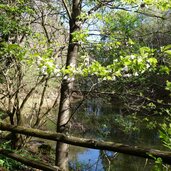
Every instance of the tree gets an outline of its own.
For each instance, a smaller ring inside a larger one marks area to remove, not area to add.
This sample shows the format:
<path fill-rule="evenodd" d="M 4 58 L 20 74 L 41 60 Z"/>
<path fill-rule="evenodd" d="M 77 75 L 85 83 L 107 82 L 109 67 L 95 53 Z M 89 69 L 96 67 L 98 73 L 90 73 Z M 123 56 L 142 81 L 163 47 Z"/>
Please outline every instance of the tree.
<path fill-rule="evenodd" d="M 163 18 L 154 14 L 149 13 L 149 10 L 145 11 L 141 10 L 142 4 L 139 6 L 133 7 L 133 3 L 139 3 L 136 1 L 129 1 L 119 2 L 118 4 L 113 1 L 93 1 L 95 2 L 89 1 L 73 0 L 68 3 L 63 0 L 62 2 L 68 16 L 69 24 L 69 39 L 67 56 L 65 69 L 70 69 L 70 67 L 76 68 L 77 62 L 79 56 L 79 48 L 80 44 L 83 48 L 85 43 L 89 43 L 85 41 L 87 41 L 86 32 L 82 31 L 83 25 L 89 18 L 91 14 L 102 17 L 102 15 L 96 14 L 94 12 L 100 9 L 103 9 L 104 13 L 109 11 L 105 10 L 105 8 L 115 10 L 121 10 L 130 11 L 134 8 L 136 8 L 136 12 L 154 17 Z M 119 62 L 116 62 L 116 64 L 109 64 L 108 66 L 104 67 L 99 63 L 97 61 L 93 62 L 91 66 L 87 70 L 83 68 L 83 76 L 85 73 L 85 76 L 96 73 L 97 77 L 99 76 L 106 80 L 110 80 L 115 79 L 116 75 L 118 77 L 125 74 L 124 70 L 125 66 L 129 65 L 131 71 L 136 77 L 137 70 L 143 73 L 146 68 L 148 68 L 148 62 L 151 67 L 155 67 L 157 63 L 157 59 L 150 57 L 153 52 L 150 48 L 141 48 L 138 55 L 137 53 L 135 56 L 136 59 L 131 61 L 131 52 L 123 52 L 124 58 L 119 53 Z M 72 95 L 72 91 L 74 88 L 73 80 L 68 79 L 71 73 L 69 73 L 64 76 L 61 87 L 61 94 L 59 110 L 58 115 L 57 128 L 57 132 L 67 132 L 69 122 L 71 117 L 70 114 L 70 99 Z M 56 165 L 65 170 L 67 170 L 67 162 L 68 150 L 67 145 L 61 143 L 57 143 L 56 150 Z M 125 39 L 123 43 L 129 48 L 134 43 L 129 37 L 129 32 L 127 32 L 125 32 Z M 130 5 L 128 10 L 124 5 L 128 2 Z M 146 5 L 150 5 L 153 1 L 149 2 L 145 2 Z M 106 19 L 110 20 L 111 16 L 109 15 Z M 161 2 L 162 8 L 164 8 L 164 3 Z M 122 46 L 124 45 L 121 42 L 117 42 Z M 87 9 L 82 8 L 85 4 Z M 139 62 L 139 56 L 142 59 Z M 114 74 L 111 73 L 112 69 L 113 69 Z M 91 9 L 87 11 L 88 7 Z M 129 28 L 129 31 L 133 28 Z M 146 62 L 147 58 L 149 60 Z M 159 8 L 158 3 L 157 6 Z M 137 66 L 137 62 L 139 63 Z M 129 74 L 124 75 L 130 75 Z"/>
<path fill-rule="evenodd" d="M 0 69 L 1 75 L 1 80 L 0 95 L 1 99 L 0 106 L 3 117 L 8 119 L 12 125 L 27 125 L 36 128 L 38 128 L 44 124 L 47 116 L 57 103 L 58 99 L 58 91 L 53 89 L 51 81 L 56 75 L 54 76 L 58 66 L 58 62 L 62 64 L 61 59 L 57 57 L 63 53 L 64 49 L 59 46 L 54 46 L 58 43 L 65 45 L 63 33 L 64 31 L 57 19 L 58 17 L 54 12 L 54 8 L 49 3 L 51 2 L 33 1 L 32 2 L 25 0 L 27 1 L 16 1 L 10 2 L 6 1 L 2 1 L 0 6 L 1 14 L 1 25 L 0 29 L 1 37 L 0 47 L 1 51 L 0 57 L 1 57 Z M 25 139 L 24 137 L 18 137 L 13 134 L 13 140 L 12 147 L 17 148 L 24 145 Z M 55 96 L 48 101 L 50 93 L 50 88 Z M 58 77 L 57 81 L 60 81 L 60 77 Z M 58 36 L 58 40 L 54 38 Z M 29 122 L 24 122 L 29 119 Z"/>
<path fill-rule="evenodd" d="M 66 63 L 66 68 L 69 66 L 76 66 L 76 61 L 78 57 L 78 47 L 79 49 L 78 41 L 74 41 L 74 37 L 73 34 L 80 31 L 79 21 L 79 17 L 81 13 L 81 5 L 82 5 L 80 0 L 74 0 L 72 3 L 72 11 L 70 11 L 64 2 L 63 0 L 63 2 L 67 11 L 69 19 L 69 27 L 70 33 L 69 41 Z M 67 124 L 70 118 L 70 100 L 72 92 L 73 87 L 74 89 L 73 81 L 68 81 L 67 79 L 63 79 L 61 87 L 61 94 L 59 108 L 57 124 L 57 132 L 66 132 L 66 130 Z M 65 170 L 68 170 L 68 163 L 67 159 L 68 155 L 68 145 L 60 142 L 58 142 L 56 148 L 56 165 Z"/>
<path fill-rule="evenodd" d="M 57 132 L 68 134 L 70 126 L 70 122 L 73 115 L 71 115 L 71 99 L 75 88 L 80 84 L 80 80 L 93 80 L 88 86 L 88 93 L 98 85 L 100 91 L 106 90 L 105 84 L 117 85 L 113 88 L 119 94 L 126 95 L 128 100 L 137 98 L 133 91 L 129 92 L 126 90 L 136 87 L 146 79 L 147 80 L 153 75 L 162 70 L 169 74 L 170 68 L 170 62 L 168 62 L 168 66 L 160 65 L 159 61 L 160 55 L 166 55 L 166 60 L 170 54 L 170 47 L 161 48 L 161 53 L 151 46 L 147 47 L 145 40 L 137 37 L 142 24 L 152 20 L 143 16 L 161 19 L 165 19 L 162 10 L 167 10 L 171 4 L 164 1 L 158 3 L 154 0 L 141 2 L 137 0 L 123 0 L 119 1 L 109 0 L 100 1 L 82 0 L 40 1 L 22 1 L 18 0 L 7 2 L 2 0 L 0 8 L 2 12 L 1 16 L 2 27 L 0 27 L 1 37 L 1 51 L 2 63 L 6 65 L 1 65 L 2 79 L 3 84 L 2 93 L 2 103 L 7 109 L 3 112 L 9 115 L 11 124 L 23 125 L 23 110 L 30 97 L 37 89 L 41 87 L 41 92 L 39 101 L 34 103 L 32 110 L 34 114 L 28 117 L 33 118 L 30 126 L 38 128 L 41 124 L 41 119 L 45 117 L 55 105 L 59 99 L 56 97 L 51 105 L 46 111 L 42 110 L 47 90 L 47 86 L 52 78 L 58 78 L 59 82 L 62 80 L 60 91 L 59 109 L 57 117 Z M 56 165 L 65 170 L 68 169 L 67 163 L 68 147 L 65 143 L 57 143 L 56 148 Z M 35 72 L 32 86 L 28 88 L 25 84 L 27 79 L 24 68 L 26 66 L 26 68 L 35 67 L 39 70 Z M 149 100 L 146 93 L 145 95 L 141 91 L 138 95 L 138 104 L 143 100 Z M 108 86 L 108 90 L 113 92 L 112 88 Z M 20 94 L 27 92 L 23 98 Z M 156 11 L 150 11 L 153 7 Z M 58 34 L 62 34 L 61 38 Z M 5 94 L 3 91 L 5 86 Z M 131 97 L 127 95 L 133 94 Z M 17 142 L 15 138 L 13 142 Z M 115 17 L 116 22 L 113 21 Z M 118 85 L 117 83 L 123 83 Z M 105 94 L 106 92 L 100 93 Z"/>

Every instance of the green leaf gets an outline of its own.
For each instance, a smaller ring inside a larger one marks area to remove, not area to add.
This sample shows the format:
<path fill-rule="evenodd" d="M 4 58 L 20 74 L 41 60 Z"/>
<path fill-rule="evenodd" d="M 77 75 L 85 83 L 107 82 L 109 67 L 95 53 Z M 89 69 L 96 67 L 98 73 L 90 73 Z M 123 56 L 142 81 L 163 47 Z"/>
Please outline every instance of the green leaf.
<path fill-rule="evenodd" d="M 171 91 L 171 82 L 167 80 L 166 83 L 166 88 L 164 89 Z"/>
<path fill-rule="evenodd" d="M 171 49 L 171 44 L 168 45 L 163 47 L 163 51 L 166 51 Z"/>
<path fill-rule="evenodd" d="M 132 39 L 129 38 L 128 44 L 129 43 L 130 45 L 134 45 L 135 44 Z"/>
<path fill-rule="evenodd" d="M 171 55 L 171 50 L 166 50 L 165 53 L 168 53 L 166 54 Z"/>
<path fill-rule="evenodd" d="M 0 166 L 3 166 L 5 161 L 0 159 Z"/>
<path fill-rule="evenodd" d="M 151 65 L 156 66 L 157 62 L 158 62 L 156 58 L 149 58 L 148 61 L 149 61 Z"/>
<path fill-rule="evenodd" d="M 162 65 L 161 67 L 160 65 L 160 70 L 158 70 L 162 73 L 165 73 L 169 75 L 170 71 L 170 70 L 171 69 L 166 66 Z"/>

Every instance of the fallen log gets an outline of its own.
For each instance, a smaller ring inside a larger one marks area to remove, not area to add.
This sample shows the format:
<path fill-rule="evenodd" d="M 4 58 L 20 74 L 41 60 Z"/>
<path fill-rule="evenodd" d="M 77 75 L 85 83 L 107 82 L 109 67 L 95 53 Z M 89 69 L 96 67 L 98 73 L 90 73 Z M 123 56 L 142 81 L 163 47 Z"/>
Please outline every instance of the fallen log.
<path fill-rule="evenodd" d="M 5 156 L 13 159 L 19 162 L 21 162 L 21 163 L 34 168 L 48 171 L 60 171 L 60 169 L 55 166 L 53 167 L 51 166 L 38 161 L 29 159 L 25 157 L 19 155 L 9 150 L 7 150 L 0 148 L 0 155 L 4 155 Z"/>
<path fill-rule="evenodd" d="M 23 134 L 29 136 L 37 137 L 50 140 L 63 142 L 64 143 L 77 146 L 90 148 L 94 149 L 107 150 L 131 155 L 145 158 L 154 159 L 153 157 L 159 158 L 159 156 L 162 160 L 164 162 L 171 165 L 171 152 L 169 151 L 164 151 L 153 149 L 145 148 L 136 146 L 132 146 L 120 143 L 99 141 L 91 139 L 80 138 L 71 136 L 68 136 L 60 133 L 56 133 L 48 131 L 44 131 L 36 129 L 28 128 L 20 126 L 16 126 L 12 125 L 2 122 L 0 122 L 0 130 L 9 131 L 14 133 L 18 133 Z"/>

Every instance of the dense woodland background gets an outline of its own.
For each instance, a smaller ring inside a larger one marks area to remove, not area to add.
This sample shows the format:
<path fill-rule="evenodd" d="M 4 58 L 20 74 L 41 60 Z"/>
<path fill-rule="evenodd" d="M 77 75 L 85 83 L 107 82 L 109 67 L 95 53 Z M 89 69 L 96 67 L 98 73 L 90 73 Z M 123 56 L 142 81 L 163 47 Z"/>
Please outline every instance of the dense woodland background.
<path fill-rule="evenodd" d="M 95 131 L 92 120 L 97 122 L 99 127 L 109 129 L 115 116 L 107 116 L 99 119 L 94 115 L 84 117 L 78 112 L 81 106 L 84 106 L 86 100 L 93 104 L 94 99 L 102 105 L 116 106 L 121 117 L 126 115 L 135 120 L 137 115 L 142 115 L 143 119 L 147 121 L 145 125 L 156 128 L 155 131 L 160 131 L 160 136 L 165 146 L 171 149 L 171 128 L 170 121 L 171 113 L 170 102 L 171 80 L 170 76 L 171 64 L 171 2 L 164 0 L 94 0 L 96 1 L 87 0 L 0 0 L 0 113 L 1 123 L 43 130 L 48 130 L 47 126 L 50 120 L 56 125 L 56 132 L 67 135 L 71 134 L 74 135 L 74 129 L 79 133 L 79 138 L 84 132 L 87 139 L 86 131 Z M 0 146 L 0 153 L 3 154 L 0 159 L 0 166 L 10 170 L 18 169 L 22 170 L 24 166 L 6 158 L 1 150 L 10 150 L 16 153 L 20 153 L 25 156 L 30 155 L 28 147 L 32 137 L 16 134 L 15 131 L 10 132 L 1 131 L 2 142 Z M 57 142 L 55 151 L 51 160 L 50 166 L 55 165 L 64 170 L 73 169 L 68 167 L 68 145 L 61 142 Z M 157 122 L 148 122 L 147 116 L 163 116 L 163 123 L 159 126 Z M 123 130 L 129 130 L 124 119 L 120 119 L 118 124 L 123 126 Z M 98 127 L 97 133 L 103 137 L 103 128 L 100 132 Z M 30 168 L 25 166 L 25 170 Z M 131 129 L 137 129 L 136 126 Z M 162 161 L 158 163 L 162 165 Z"/>

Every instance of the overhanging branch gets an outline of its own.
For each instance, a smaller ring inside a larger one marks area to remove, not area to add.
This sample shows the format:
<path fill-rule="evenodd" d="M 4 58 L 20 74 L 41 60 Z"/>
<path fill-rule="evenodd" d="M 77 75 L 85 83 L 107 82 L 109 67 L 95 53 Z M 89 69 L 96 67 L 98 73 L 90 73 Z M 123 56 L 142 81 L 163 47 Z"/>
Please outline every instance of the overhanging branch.
<path fill-rule="evenodd" d="M 90 148 L 94 149 L 107 150 L 111 151 L 118 152 L 131 155 L 140 157 L 154 159 L 148 154 L 150 154 L 155 157 L 160 157 L 163 161 L 164 162 L 171 165 L 171 152 L 158 150 L 154 149 L 144 148 L 136 146 L 132 146 L 124 144 L 112 142 L 97 141 L 97 140 L 81 138 L 71 136 L 67 136 L 61 133 L 56 133 L 48 131 L 42 131 L 37 129 L 27 128 L 20 126 L 16 126 L 1 122 L 0 123 L 0 130 L 8 131 L 16 133 L 24 134 L 24 135 L 37 137 L 50 140 L 57 141 L 77 146 Z"/>

